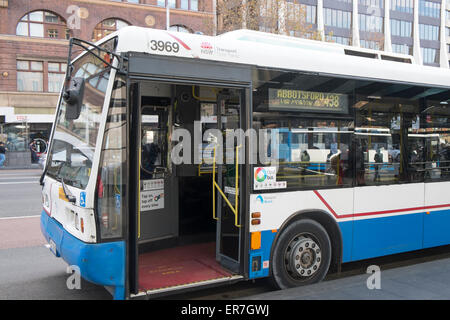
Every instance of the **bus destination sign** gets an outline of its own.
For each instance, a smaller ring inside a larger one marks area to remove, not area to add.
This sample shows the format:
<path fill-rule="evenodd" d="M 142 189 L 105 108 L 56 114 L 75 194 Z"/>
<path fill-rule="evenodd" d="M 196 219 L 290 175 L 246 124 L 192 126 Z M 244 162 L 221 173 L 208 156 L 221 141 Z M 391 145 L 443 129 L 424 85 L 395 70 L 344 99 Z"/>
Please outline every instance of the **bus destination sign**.
<path fill-rule="evenodd" d="M 318 92 L 284 89 L 275 89 L 269 88 L 269 110 L 292 111 L 321 112 L 344 113 L 348 113 L 348 95 L 335 93 Z"/>

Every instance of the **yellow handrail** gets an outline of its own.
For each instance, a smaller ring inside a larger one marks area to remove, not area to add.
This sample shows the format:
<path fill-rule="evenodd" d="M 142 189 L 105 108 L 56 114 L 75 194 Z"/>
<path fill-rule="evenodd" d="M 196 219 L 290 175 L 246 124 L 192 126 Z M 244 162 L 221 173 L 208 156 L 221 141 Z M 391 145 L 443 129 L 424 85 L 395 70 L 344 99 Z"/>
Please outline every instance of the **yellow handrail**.
<path fill-rule="evenodd" d="M 236 147 L 236 160 L 235 179 L 235 207 L 236 207 L 234 212 L 235 214 L 235 226 L 239 228 L 242 226 L 239 224 L 238 223 L 238 205 L 239 185 L 239 148 L 242 146 L 240 145 Z"/>
<path fill-rule="evenodd" d="M 215 165 L 216 153 L 216 149 L 214 146 L 213 155 L 213 178 L 212 182 L 213 182 L 212 186 L 213 190 L 213 217 L 215 220 L 219 220 L 218 219 L 215 214 L 215 207 L 216 209 L 215 200 L 215 171 L 216 163 Z"/>
<path fill-rule="evenodd" d="M 239 178 L 239 164 L 238 159 L 239 161 L 238 153 L 240 146 L 236 146 L 236 168 L 235 173 L 236 171 L 235 178 L 235 207 L 231 204 L 227 197 L 221 189 L 217 183 L 215 179 L 215 174 L 216 152 L 216 148 L 214 148 L 213 159 L 213 216 L 214 220 L 219 220 L 216 216 L 215 195 L 215 189 L 217 188 L 222 197 L 235 215 L 235 226 L 239 228 L 243 226 L 238 223 L 238 210 L 239 204 L 238 206 Z"/>

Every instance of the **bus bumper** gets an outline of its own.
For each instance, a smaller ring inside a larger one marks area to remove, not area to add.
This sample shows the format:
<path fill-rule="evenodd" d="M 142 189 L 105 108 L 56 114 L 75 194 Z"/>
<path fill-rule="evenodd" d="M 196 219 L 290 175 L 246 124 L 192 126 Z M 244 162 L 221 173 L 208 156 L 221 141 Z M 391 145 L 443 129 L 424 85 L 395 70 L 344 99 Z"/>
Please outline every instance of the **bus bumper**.
<path fill-rule="evenodd" d="M 40 222 L 41 230 L 45 238 L 51 245 L 51 249 L 56 256 L 61 258 L 71 266 L 75 266 L 79 268 L 81 275 L 84 279 L 99 285 L 114 287 L 114 299 L 125 299 L 125 242 L 121 241 L 104 243 L 88 244 L 76 238 L 69 233 L 55 220 L 42 211 Z"/>

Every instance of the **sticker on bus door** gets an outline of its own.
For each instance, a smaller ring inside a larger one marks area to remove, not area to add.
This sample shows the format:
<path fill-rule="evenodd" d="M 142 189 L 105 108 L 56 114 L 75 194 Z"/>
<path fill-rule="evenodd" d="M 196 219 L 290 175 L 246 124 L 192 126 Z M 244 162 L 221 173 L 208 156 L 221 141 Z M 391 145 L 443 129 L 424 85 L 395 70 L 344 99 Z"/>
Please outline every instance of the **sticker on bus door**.
<path fill-rule="evenodd" d="M 141 212 L 146 211 L 161 209 L 164 209 L 164 190 L 150 190 L 148 191 L 142 191 L 140 194 L 140 208 Z"/>
<path fill-rule="evenodd" d="M 254 167 L 254 189 L 257 190 L 283 189 L 287 187 L 286 181 L 276 181 L 277 167 Z"/>

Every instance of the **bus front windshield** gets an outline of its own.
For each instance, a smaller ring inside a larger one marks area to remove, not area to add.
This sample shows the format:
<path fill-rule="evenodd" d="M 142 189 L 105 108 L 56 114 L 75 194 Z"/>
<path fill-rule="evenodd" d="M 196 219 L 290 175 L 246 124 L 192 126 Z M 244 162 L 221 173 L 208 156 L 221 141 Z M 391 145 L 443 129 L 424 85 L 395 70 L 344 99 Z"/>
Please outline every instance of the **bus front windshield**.
<path fill-rule="evenodd" d="M 58 110 L 51 148 L 47 165 L 47 174 L 52 177 L 67 184 L 78 188 L 85 189 L 89 180 L 92 166 L 101 119 L 102 110 L 105 98 L 105 94 L 110 75 L 110 67 L 90 52 L 86 52 L 83 56 L 76 60 L 72 65 L 72 77 L 80 77 L 85 79 L 85 85 L 80 115 L 77 119 L 71 120 L 66 119 L 67 104 L 64 99 L 60 99 L 60 105 Z M 92 50 L 98 55 L 102 54 L 101 50 Z"/>

